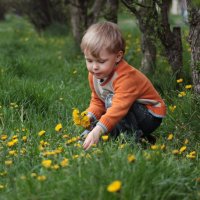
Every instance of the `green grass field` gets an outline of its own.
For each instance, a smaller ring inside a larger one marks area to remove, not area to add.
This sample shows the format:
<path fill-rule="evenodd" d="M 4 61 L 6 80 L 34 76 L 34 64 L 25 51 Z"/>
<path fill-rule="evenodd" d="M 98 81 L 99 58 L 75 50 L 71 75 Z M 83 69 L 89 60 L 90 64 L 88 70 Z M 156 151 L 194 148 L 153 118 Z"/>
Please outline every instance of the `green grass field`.
<path fill-rule="evenodd" d="M 184 88 L 191 84 L 190 69 L 190 52 L 186 39 L 188 30 L 184 29 L 183 33 L 184 49 L 184 64 L 183 81 L 178 83 L 171 74 L 171 70 L 165 58 L 158 54 L 157 68 L 155 74 L 149 77 L 167 103 L 168 113 L 161 126 L 155 133 L 157 140 L 156 145 L 135 145 L 133 137 L 127 137 L 122 134 L 117 140 L 100 141 L 98 145 L 85 152 L 78 141 L 78 137 L 83 129 L 74 125 L 72 118 L 72 109 L 76 107 L 82 111 L 88 107 L 90 96 L 90 92 L 87 80 L 87 72 L 83 56 L 75 47 L 71 35 L 53 35 L 46 33 L 38 35 L 28 22 L 18 17 L 8 16 L 6 21 L 0 23 L 0 199 L 5 200 L 78 199 L 103 199 L 166 200 L 200 200 L 200 143 L 200 131 L 200 100 L 199 96 L 194 95 L 191 89 Z M 140 64 L 141 54 L 139 33 L 135 25 L 131 26 L 131 21 L 119 22 L 128 46 L 126 56 L 128 62 L 138 68 Z M 118 192 L 109 192 L 107 188 L 114 180 L 119 180 L 121 184 Z M 54 129 L 58 123 L 62 123 L 62 129 L 58 131 Z"/>

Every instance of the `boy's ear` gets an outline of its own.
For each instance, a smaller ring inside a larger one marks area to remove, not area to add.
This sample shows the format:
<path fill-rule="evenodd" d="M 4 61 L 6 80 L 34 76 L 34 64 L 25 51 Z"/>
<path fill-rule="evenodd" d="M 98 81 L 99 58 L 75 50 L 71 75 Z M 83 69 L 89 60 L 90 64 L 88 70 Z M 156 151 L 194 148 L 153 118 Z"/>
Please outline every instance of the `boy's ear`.
<path fill-rule="evenodd" d="M 117 54 L 116 59 L 117 64 L 123 57 L 124 54 L 123 51 L 119 51 Z"/>

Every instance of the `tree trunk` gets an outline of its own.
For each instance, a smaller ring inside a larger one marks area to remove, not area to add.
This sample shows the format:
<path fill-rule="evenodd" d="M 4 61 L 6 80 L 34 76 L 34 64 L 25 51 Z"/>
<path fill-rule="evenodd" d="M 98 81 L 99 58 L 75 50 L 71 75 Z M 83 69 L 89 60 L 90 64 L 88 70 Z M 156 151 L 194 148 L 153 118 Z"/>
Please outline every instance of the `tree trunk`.
<path fill-rule="evenodd" d="M 136 17 L 137 18 L 139 27 L 142 34 L 142 40 L 141 47 L 143 55 L 141 62 L 141 66 L 140 68 L 145 74 L 150 73 L 154 71 L 156 64 L 156 49 L 155 42 L 156 44 L 155 33 L 155 29 L 154 31 L 155 25 L 155 16 L 154 16 L 156 9 L 155 5 L 153 1 L 145 0 L 143 0 L 139 3 L 137 3 L 133 0 L 122 0 L 122 1 L 126 7 L 130 9 L 130 10 Z"/>
<path fill-rule="evenodd" d="M 141 47 L 143 55 L 142 59 L 141 64 L 140 70 L 146 74 L 151 73 L 153 73 L 156 67 L 156 48 L 155 43 L 153 43 L 152 39 L 148 33 L 147 32 L 143 32 L 145 33 L 142 33 Z"/>
<path fill-rule="evenodd" d="M 110 21 L 117 24 L 118 20 L 118 14 L 119 0 L 107 0 L 106 7 L 105 19 L 108 21 Z"/>
<path fill-rule="evenodd" d="M 77 44 L 80 44 L 81 40 L 82 37 L 84 32 L 91 24 L 96 23 L 99 17 L 99 14 L 104 4 L 102 3 L 106 0 L 95 0 L 92 5 L 90 9 L 89 4 L 89 0 L 75 0 L 73 1 L 71 0 L 70 3 L 71 24 L 72 28 L 72 32 L 74 37 Z"/>
<path fill-rule="evenodd" d="M 167 1 L 163 0 L 162 1 L 160 4 L 158 0 L 157 2 L 158 4 L 161 9 L 161 20 L 159 24 L 157 25 L 158 29 L 158 36 L 160 39 L 165 49 L 166 56 L 170 65 L 171 65 L 173 73 L 176 77 L 177 79 L 180 78 L 183 64 L 182 59 L 182 47 L 181 32 L 180 27 L 177 27 L 173 28 L 173 32 L 171 31 L 169 22 L 168 17 L 169 4 Z"/>
<path fill-rule="evenodd" d="M 74 0 L 73 3 L 70 4 L 71 23 L 72 29 L 72 33 L 78 45 L 80 43 L 82 36 L 82 35 L 84 31 L 87 27 L 87 0 Z"/>
<path fill-rule="evenodd" d="M 191 59 L 192 77 L 193 84 L 194 88 L 194 91 L 198 94 L 200 94 L 200 9 L 192 6 L 190 1 L 188 0 L 188 4 L 189 20 L 190 30 L 188 40 L 190 44 L 191 50 Z"/>

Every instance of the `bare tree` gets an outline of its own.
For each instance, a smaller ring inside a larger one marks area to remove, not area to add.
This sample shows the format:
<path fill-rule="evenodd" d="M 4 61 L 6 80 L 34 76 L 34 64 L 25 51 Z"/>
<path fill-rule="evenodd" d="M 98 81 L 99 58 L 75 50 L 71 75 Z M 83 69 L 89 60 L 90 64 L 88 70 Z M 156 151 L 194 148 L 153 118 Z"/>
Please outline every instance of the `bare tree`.
<path fill-rule="evenodd" d="M 194 91 L 198 94 L 200 94 L 200 6 L 198 5 L 192 4 L 192 2 L 191 0 L 187 0 L 188 7 L 189 19 L 190 30 L 188 40 L 190 44 L 191 50 L 191 61 L 192 75 L 192 79 L 194 87 Z"/>

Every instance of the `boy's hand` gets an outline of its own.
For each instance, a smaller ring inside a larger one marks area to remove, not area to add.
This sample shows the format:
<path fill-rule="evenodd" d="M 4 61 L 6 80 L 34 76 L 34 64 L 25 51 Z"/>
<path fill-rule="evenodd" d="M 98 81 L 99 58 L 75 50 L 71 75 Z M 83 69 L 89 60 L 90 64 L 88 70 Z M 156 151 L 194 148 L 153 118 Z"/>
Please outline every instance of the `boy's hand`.
<path fill-rule="evenodd" d="M 93 144 L 97 144 L 101 135 L 103 132 L 103 131 L 102 127 L 97 125 L 88 135 L 85 140 L 83 144 L 83 146 L 84 150 L 88 150 Z"/>

